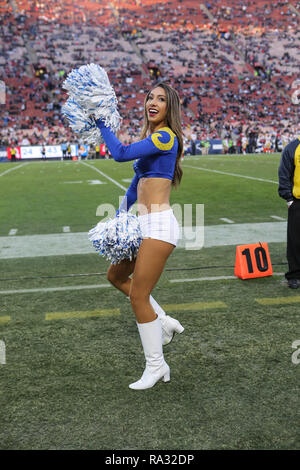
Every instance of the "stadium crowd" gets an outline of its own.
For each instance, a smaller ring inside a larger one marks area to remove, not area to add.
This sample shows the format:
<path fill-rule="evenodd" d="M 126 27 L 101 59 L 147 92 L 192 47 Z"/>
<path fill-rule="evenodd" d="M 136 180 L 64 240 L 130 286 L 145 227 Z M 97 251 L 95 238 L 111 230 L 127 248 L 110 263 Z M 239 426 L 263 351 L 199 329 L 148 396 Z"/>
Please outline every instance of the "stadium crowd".
<path fill-rule="evenodd" d="M 1 79 L 5 84 L 5 103 L 1 104 L 0 146 L 15 145 L 60 144 L 76 140 L 62 119 L 61 106 L 66 99 L 62 86 L 67 73 L 81 65 L 93 62 L 102 65 L 106 70 L 115 89 L 123 122 L 121 136 L 125 142 L 131 142 L 139 133 L 143 109 L 143 97 L 147 89 L 160 80 L 166 80 L 180 91 L 183 109 L 183 126 L 187 149 L 197 140 L 222 139 L 224 152 L 246 152 L 262 147 L 266 150 L 278 150 L 279 146 L 299 134 L 299 106 L 292 99 L 300 64 L 299 53 L 300 34 L 299 30 L 300 2 L 283 0 L 276 3 L 265 0 L 245 0 L 224 2 L 220 0 L 200 3 L 195 0 L 158 2 L 148 0 L 114 1 L 101 1 L 84 0 L 60 2 L 56 0 L 49 2 L 26 0 L 0 0 L 0 61 Z"/>

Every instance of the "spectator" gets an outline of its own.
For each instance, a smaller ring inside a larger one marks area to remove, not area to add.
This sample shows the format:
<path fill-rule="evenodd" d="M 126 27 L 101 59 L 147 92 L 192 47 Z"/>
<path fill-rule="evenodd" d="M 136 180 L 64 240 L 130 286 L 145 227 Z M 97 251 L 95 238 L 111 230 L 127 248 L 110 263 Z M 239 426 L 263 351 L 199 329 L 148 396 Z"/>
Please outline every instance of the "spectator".
<path fill-rule="evenodd" d="M 45 160 L 46 158 L 46 150 L 44 145 L 42 145 L 41 152 L 42 159 Z"/>
<path fill-rule="evenodd" d="M 95 158 L 98 159 L 100 158 L 100 144 L 96 144 L 95 149 Z"/>
<path fill-rule="evenodd" d="M 61 148 L 63 156 L 62 159 L 64 160 L 66 159 L 67 149 L 67 145 L 64 141 L 61 145 Z"/>
<path fill-rule="evenodd" d="M 13 163 L 16 159 L 16 155 L 17 151 L 15 147 L 13 147 L 10 149 L 11 160 Z"/>
<path fill-rule="evenodd" d="M 242 152 L 245 156 L 246 153 L 246 151 L 248 144 L 248 140 L 247 136 L 243 134 L 242 137 Z"/>
<path fill-rule="evenodd" d="M 71 159 L 71 145 L 69 142 L 67 145 L 67 159 Z"/>
<path fill-rule="evenodd" d="M 300 139 L 295 139 L 288 144 L 283 150 L 278 171 L 279 181 L 279 189 L 278 187 L 279 196 L 286 200 L 288 208 L 287 250 L 288 271 L 285 275 L 289 287 L 294 289 L 299 287 L 300 273 L 300 163 L 299 159 L 295 159 L 296 152 L 299 155 L 300 143 Z"/>

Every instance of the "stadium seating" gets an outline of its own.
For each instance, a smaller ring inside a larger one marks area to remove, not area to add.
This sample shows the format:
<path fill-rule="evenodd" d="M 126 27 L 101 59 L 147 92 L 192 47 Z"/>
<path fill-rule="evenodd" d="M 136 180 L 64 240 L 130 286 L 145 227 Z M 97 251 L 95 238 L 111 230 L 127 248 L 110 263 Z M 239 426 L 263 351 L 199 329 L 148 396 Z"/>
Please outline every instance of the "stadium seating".
<path fill-rule="evenodd" d="M 47 142 L 73 140 L 73 136 L 63 123 L 60 108 L 66 97 L 62 88 L 63 79 L 72 69 L 91 62 L 98 63 L 105 67 L 117 94 L 123 122 L 122 129 L 126 140 L 134 139 L 139 132 L 145 92 L 159 80 L 167 80 L 179 90 L 183 105 L 183 126 L 187 139 L 195 132 L 215 137 L 224 135 L 224 126 L 238 126 L 241 132 L 256 125 L 267 131 L 277 132 L 288 128 L 297 133 L 298 120 L 298 107 L 292 104 L 293 85 L 298 75 L 299 65 L 298 47 L 300 35 L 298 31 L 299 16 L 286 0 L 266 5 L 264 0 L 243 0 L 239 2 L 218 0 L 201 4 L 197 0 L 158 2 L 150 0 L 112 1 L 104 0 L 100 1 L 84 0 L 60 2 L 56 0 L 49 2 L 28 0 L 0 1 L 0 6 L 1 19 L 0 40 L 1 53 L 0 70 L 7 90 L 0 141 L 6 143 L 27 136 L 33 145 L 39 138 L 39 132 L 43 131 Z"/>

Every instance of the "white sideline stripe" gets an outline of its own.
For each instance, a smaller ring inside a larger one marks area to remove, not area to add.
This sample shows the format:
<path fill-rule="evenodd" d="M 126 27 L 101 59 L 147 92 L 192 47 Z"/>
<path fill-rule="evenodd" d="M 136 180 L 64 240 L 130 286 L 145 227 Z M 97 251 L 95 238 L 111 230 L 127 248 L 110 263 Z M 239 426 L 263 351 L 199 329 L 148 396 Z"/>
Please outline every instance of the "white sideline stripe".
<path fill-rule="evenodd" d="M 100 288 L 104 288 L 111 287 L 111 285 L 109 284 L 100 284 L 98 285 L 89 285 L 67 286 L 63 287 L 43 288 L 24 289 L 14 290 L 2 290 L 0 291 L 0 295 L 18 294 L 27 293 L 48 292 L 64 291 L 73 290 L 93 289 Z"/>
<path fill-rule="evenodd" d="M 232 173 L 215 170 L 201 167 L 197 167 L 189 165 L 184 164 L 181 166 L 194 169 L 199 170 L 216 173 L 225 175 L 230 176 L 238 177 L 258 181 L 271 183 L 276 184 L 278 184 L 278 181 L 269 180 L 267 179 L 259 178 L 248 176 Z"/>
<path fill-rule="evenodd" d="M 20 294 L 27 293 L 36 293 L 40 292 L 41 293 L 61 291 L 76 290 L 92 289 L 105 288 L 109 288 L 113 286 L 110 284 L 100 284 L 98 285 L 87 285 L 67 286 L 63 287 L 43 288 L 24 289 L 14 290 L 1 290 L 0 295 Z M 213 277 L 189 278 L 177 279 L 169 280 L 170 283 L 197 282 L 202 281 L 212 281 L 233 279 L 237 280 L 238 278 L 235 276 L 215 276 Z M 285 273 L 273 273 L 273 276 L 283 276 Z"/>
<path fill-rule="evenodd" d="M 207 281 L 222 280 L 233 279 L 237 279 L 237 277 L 235 276 L 214 276 L 216 277 L 211 277 L 195 278 L 177 279 L 169 280 L 170 283 L 175 283 L 190 282 Z"/>
<path fill-rule="evenodd" d="M 30 162 L 25 162 L 18 166 L 12 167 L 6 170 L 2 173 L 1 172 L 0 177 L 10 172 L 11 171 L 18 169 L 25 165 L 29 163 Z"/>
<path fill-rule="evenodd" d="M 0 259 L 18 258 L 46 256 L 85 254 L 91 253 L 96 254 L 91 242 L 89 241 L 87 232 L 73 232 L 69 233 L 62 233 L 39 235 L 10 236 L 0 237 Z M 266 222 L 268 223 L 244 224 L 232 224 L 208 226 L 204 226 L 204 248 L 217 246 L 242 245 L 249 243 L 253 243 L 264 242 L 268 243 L 275 242 L 286 242 L 286 238 L 287 222 Z M 195 227 L 185 227 L 183 231 L 180 227 L 180 237 L 177 247 L 180 248 L 200 250 L 203 246 L 203 241 L 202 237 L 203 227 L 198 227 L 199 241 L 197 242 Z M 194 239 L 196 243 L 192 243 Z"/>
<path fill-rule="evenodd" d="M 192 282 L 207 281 L 223 280 L 234 279 L 239 279 L 238 277 L 234 276 L 216 276 L 212 277 L 208 277 L 194 278 L 189 278 L 179 279 L 169 280 L 170 283 Z M 283 273 L 274 273 L 271 275 L 276 276 L 282 276 L 285 274 Z M 270 277 L 272 276 L 267 276 Z"/>
<path fill-rule="evenodd" d="M 106 178 L 122 189 L 122 190 L 127 191 L 127 188 L 122 185 L 115 180 L 104 173 L 97 168 L 94 167 L 83 161 L 80 161 L 80 163 L 88 167 L 102 175 L 102 176 Z"/>
<path fill-rule="evenodd" d="M 217 225 L 204 227 L 204 247 L 237 245 L 243 245 L 249 243 L 268 242 L 266 243 L 277 242 L 286 242 L 286 238 L 287 222 L 266 222 L 262 223 L 254 223 Z M 1 249 L 0 251 L 0 257 L 1 255 Z"/>

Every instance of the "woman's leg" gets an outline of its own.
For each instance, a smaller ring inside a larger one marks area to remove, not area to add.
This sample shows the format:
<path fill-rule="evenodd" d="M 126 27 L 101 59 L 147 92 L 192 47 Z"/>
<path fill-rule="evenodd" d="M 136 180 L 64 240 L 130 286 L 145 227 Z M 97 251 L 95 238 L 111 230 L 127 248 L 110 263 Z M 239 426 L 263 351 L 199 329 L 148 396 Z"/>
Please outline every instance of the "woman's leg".
<path fill-rule="evenodd" d="M 130 289 L 131 283 L 131 279 L 128 277 L 133 273 L 135 264 L 135 259 L 131 261 L 129 260 L 123 260 L 118 264 L 114 265 L 110 265 L 107 272 L 107 277 L 108 281 L 127 296 L 129 296 Z"/>
<path fill-rule="evenodd" d="M 107 278 L 112 285 L 129 297 L 132 280 L 129 276 L 133 273 L 135 266 L 135 259 L 131 261 L 129 260 L 124 260 L 120 263 L 115 265 L 110 265 L 107 272 Z M 167 345 L 171 342 L 173 338 L 175 333 L 181 333 L 185 330 L 180 323 L 175 319 L 166 314 L 165 312 L 150 294 L 149 300 L 155 312 L 159 318 L 162 324 L 162 341 L 163 345 Z"/>
<path fill-rule="evenodd" d="M 150 294 L 160 277 L 169 256 L 174 249 L 174 245 L 154 239 L 144 239 L 140 247 L 136 261 L 130 292 L 131 305 L 136 316 L 138 329 L 146 361 L 146 367 L 141 379 L 129 385 L 130 388 L 136 390 L 144 390 L 152 387 L 161 379 L 166 382 L 170 380 L 170 369 L 164 358 L 162 346 L 162 325 L 153 308 L 150 302 Z"/>
<path fill-rule="evenodd" d="M 129 296 L 132 280 L 129 276 L 133 273 L 135 264 L 135 260 L 131 261 L 128 260 L 124 260 L 120 263 L 115 265 L 110 265 L 107 272 L 107 278 L 111 284 L 122 292 L 128 297 Z M 150 298 L 150 302 L 159 318 L 166 317 L 166 315 L 164 311 L 151 295 Z"/>
<path fill-rule="evenodd" d="M 174 248 L 174 245 L 155 239 L 144 239 L 141 244 L 136 261 L 129 294 L 133 310 L 135 314 L 138 323 L 144 323 L 153 321 L 156 317 L 156 314 L 150 302 L 150 295 L 152 291 L 159 279 L 165 266 L 167 260 Z"/>

